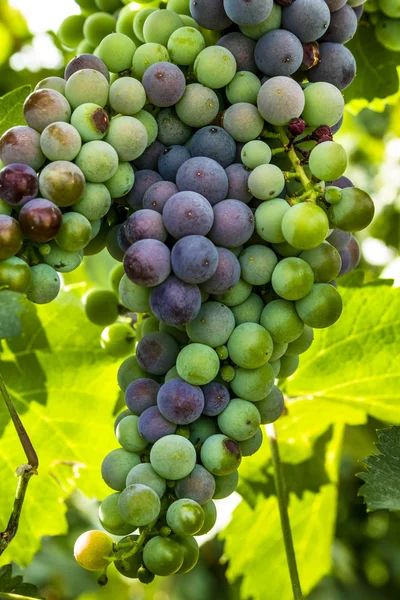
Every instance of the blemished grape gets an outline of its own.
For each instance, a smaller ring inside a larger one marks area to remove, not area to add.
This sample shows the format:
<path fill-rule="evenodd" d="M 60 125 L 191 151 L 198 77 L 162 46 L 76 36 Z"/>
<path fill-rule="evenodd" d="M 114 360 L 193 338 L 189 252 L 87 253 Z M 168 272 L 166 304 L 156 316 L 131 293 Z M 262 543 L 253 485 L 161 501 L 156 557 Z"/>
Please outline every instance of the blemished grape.
<path fill-rule="evenodd" d="M 156 172 L 149 169 L 145 169 L 135 172 L 135 181 L 133 186 L 131 190 L 127 196 L 127 201 L 130 206 L 135 209 L 139 209 L 143 207 L 142 203 L 145 192 L 154 184 L 162 180 L 162 178 L 159 173 Z"/>
<path fill-rule="evenodd" d="M 81 263 L 83 259 L 83 251 L 69 252 L 62 249 L 54 242 L 50 242 L 50 253 L 43 256 L 43 261 L 53 267 L 56 271 L 64 273 L 70 272 L 76 269 Z"/>
<path fill-rule="evenodd" d="M 38 178 L 35 171 L 30 167 L 22 163 L 14 163 L 3 167 L 0 171 L 0 195 L 2 200 L 11 206 L 22 206 L 37 196 L 39 188 Z"/>
<path fill-rule="evenodd" d="M 202 290 L 210 294 L 223 294 L 227 293 L 234 288 L 238 284 L 240 277 L 240 263 L 234 254 L 226 248 L 217 248 L 219 259 L 218 265 L 215 273 L 210 279 L 201 285 Z"/>
<path fill-rule="evenodd" d="M 258 368 L 265 364 L 269 359 L 272 353 L 273 347 L 273 342 L 271 337 L 267 330 L 259 324 L 253 323 L 243 323 L 234 330 L 229 340 L 227 345 L 230 358 L 237 366 L 249 369 Z"/>
<path fill-rule="evenodd" d="M 255 404 L 237 398 L 230 401 L 227 407 L 218 417 L 218 425 L 221 432 L 236 441 L 243 441 L 253 437 L 260 426 L 260 416 Z"/>
<path fill-rule="evenodd" d="M 238 71 L 245 71 L 253 73 L 257 73 L 257 66 L 254 59 L 255 42 L 245 35 L 239 32 L 231 32 L 220 38 L 217 42 L 217 46 L 222 46 L 229 50 L 233 55 L 236 61 Z"/>
<path fill-rule="evenodd" d="M 44 163 L 46 159 L 40 148 L 40 134 L 30 127 L 24 126 L 17 126 L 9 129 L 4 133 L 0 139 L 0 159 L 5 166 L 14 163 L 22 163 L 27 165 L 37 171 Z"/>
<path fill-rule="evenodd" d="M 146 130 L 143 124 L 136 118 L 128 116 L 119 116 L 111 120 L 110 125 L 105 141 L 115 149 L 121 161 L 131 161 L 140 156 L 147 146 L 148 138 Z"/>
<path fill-rule="evenodd" d="M 182 479 L 190 474 L 194 469 L 196 462 L 196 452 L 192 443 L 184 437 L 177 435 L 168 435 L 156 441 L 151 450 L 150 455 L 150 462 L 154 470 L 161 476 L 169 480 L 177 480 Z"/>
<path fill-rule="evenodd" d="M 190 0 L 190 12 L 192 16 L 201 27 L 212 30 L 221 30 L 230 26 L 232 22 L 227 15 L 224 9 L 223 0 Z"/>
<path fill-rule="evenodd" d="M 197 534 L 204 525 L 205 517 L 204 512 L 200 505 L 195 501 L 188 498 L 176 500 L 169 508 L 166 515 L 167 524 L 175 534 L 184 536 Z"/>
<path fill-rule="evenodd" d="M 110 76 L 107 68 L 101 59 L 92 54 L 84 53 L 74 57 L 67 65 L 65 69 L 64 76 L 65 82 L 75 73 L 83 69 L 93 69 L 98 71 L 109 81 Z M 64 88 L 63 94 L 65 91 L 65 84 L 63 90 Z M 93 44 L 96 46 L 98 44 Z"/>
<path fill-rule="evenodd" d="M 84 296 L 83 301 L 87 318 L 94 324 L 104 326 L 109 325 L 117 319 L 118 315 L 118 299 L 113 291 L 101 289 L 92 289 Z"/>
<path fill-rule="evenodd" d="M 238 200 L 225 200 L 215 205 L 213 209 L 214 213 L 214 222 L 209 234 L 210 239 L 218 246 L 223 246 L 226 248 L 232 248 L 245 243 L 249 240 L 254 230 L 254 217 L 251 209 L 242 202 Z"/>
<path fill-rule="evenodd" d="M 108 566 L 109 562 L 105 558 L 111 556 L 113 551 L 113 541 L 111 537 L 104 532 L 94 530 L 83 533 L 76 541 L 74 547 L 74 556 L 78 563 L 85 569 L 91 571 L 96 571 Z"/>
<path fill-rule="evenodd" d="M 178 65 L 189 66 L 193 64 L 197 56 L 205 47 L 205 41 L 202 34 L 196 29 L 192 27 L 180 27 L 173 32 L 168 39 L 167 48 L 172 60 Z"/>
<path fill-rule="evenodd" d="M 27 292 L 27 298 L 32 302 L 39 304 L 46 304 L 52 302 L 57 297 L 60 290 L 60 279 L 58 273 L 50 266 L 46 264 L 40 264 L 31 267 L 31 275 L 32 277 L 30 286 Z"/>
<path fill-rule="evenodd" d="M 258 109 L 263 118 L 272 125 L 279 126 L 287 125 L 291 120 L 300 116 L 304 110 L 305 100 L 303 91 L 299 84 L 291 78 L 283 76 L 277 76 L 269 79 L 263 84 L 259 92 L 257 102 Z"/>
<path fill-rule="evenodd" d="M 96 69 L 81 69 L 72 74 L 67 81 L 66 85 L 65 94 L 68 101 L 72 108 L 75 109 L 82 104 L 89 103 L 93 103 L 101 107 L 106 105 L 108 98 L 109 86 L 106 77 Z M 70 120 L 69 119 L 53 119 L 56 120 Z"/>
<path fill-rule="evenodd" d="M 71 108 L 67 100 L 63 95 L 56 91 L 51 89 L 45 88 L 33 92 L 26 98 L 24 105 L 24 117 L 27 124 L 40 133 L 50 124 L 59 121 L 68 123 L 71 115 Z"/>
<path fill-rule="evenodd" d="M 319 179 L 326 181 L 335 180 L 343 174 L 347 166 L 347 154 L 343 146 L 335 142 L 328 141 L 317 145 L 312 151 L 309 158 L 309 164 L 312 174 Z"/>
<path fill-rule="evenodd" d="M 262 164 L 258 166 L 250 173 L 248 181 L 249 189 L 253 196 L 261 200 L 270 200 L 279 196 L 284 189 L 285 185 L 285 181 L 282 171 L 276 166 L 272 164 Z"/>
<path fill-rule="evenodd" d="M 232 137 L 222 128 L 212 125 L 198 130 L 193 136 L 190 141 L 190 153 L 192 157 L 207 157 L 219 163 L 224 169 L 234 162 L 236 153 L 236 144 Z"/>
<path fill-rule="evenodd" d="M 265 307 L 261 315 L 260 323 L 270 334 L 274 342 L 281 343 L 289 343 L 297 339 L 302 333 L 304 326 L 296 311 L 294 303 L 283 299 L 279 299 L 268 303 Z"/>
<path fill-rule="evenodd" d="M 105 110 L 101 107 L 92 103 L 84 103 L 77 107 L 74 111 L 71 118 L 71 123 L 82 139 L 85 142 L 100 140 L 105 136 L 109 128 L 109 119 Z M 46 153 L 42 146 L 42 150 Z"/>
<path fill-rule="evenodd" d="M 163 216 L 165 227 L 172 236 L 177 239 L 190 235 L 207 235 L 211 229 L 214 219 L 214 213 L 212 207 L 207 199 L 199 193 L 191 191 L 184 191 L 171 196 L 164 207 Z"/>
<path fill-rule="evenodd" d="M 288 257 L 280 261 L 274 269 L 271 282 L 274 290 L 280 297 L 286 300 L 298 300 L 307 295 L 310 291 L 314 282 L 314 275 L 312 270 L 308 263 L 300 258 L 294 257 Z"/>
<path fill-rule="evenodd" d="M 177 426 L 169 421 L 162 415 L 157 406 L 152 406 L 143 411 L 139 418 L 138 428 L 141 435 L 147 442 L 153 444 L 163 437 L 171 435 L 175 433 Z"/>
<path fill-rule="evenodd" d="M 209 345 L 214 348 L 225 344 L 232 333 L 235 326 L 235 320 L 233 314 L 229 308 L 218 302 L 207 302 L 202 305 L 197 316 L 187 325 L 186 330 L 192 342 Z"/>
<path fill-rule="evenodd" d="M 258 140 L 254 140 L 244 145 L 241 151 L 241 158 L 244 165 L 249 169 L 254 169 L 259 166 L 268 164 L 270 162 L 272 155 L 270 147 L 264 142 Z"/>
<path fill-rule="evenodd" d="M 213 381 L 219 372 L 220 362 L 217 354 L 214 349 L 206 345 L 197 343 L 193 343 L 183 348 L 177 357 L 176 366 L 180 377 L 192 385 L 204 385 Z"/>
<path fill-rule="evenodd" d="M 301 203 L 291 207 L 285 214 L 282 220 L 282 232 L 287 242 L 293 246 L 300 249 L 305 250 L 311 249 L 316 247 L 323 242 L 327 235 L 329 230 L 329 225 L 328 218 L 324 211 L 315 204 L 307 203 Z"/>
<path fill-rule="evenodd" d="M 165 375 L 175 364 L 179 351 L 179 346 L 172 336 L 164 332 L 152 332 L 140 340 L 136 349 L 136 355 L 139 365 L 148 372 L 155 375 Z"/>
<path fill-rule="evenodd" d="M 264 308 L 264 303 L 262 299 L 258 295 L 251 293 L 245 301 L 231 308 L 235 318 L 235 325 L 237 326 L 243 323 L 260 323 L 261 314 Z"/>
<path fill-rule="evenodd" d="M 101 503 L 99 507 L 99 521 L 103 528 L 109 533 L 116 535 L 127 535 L 132 532 L 133 526 L 125 522 L 120 515 L 118 508 L 118 500 L 120 496 L 119 491 L 106 497 Z"/>
<path fill-rule="evenodd" d="M 365 192 L 357 188 L 349 187 L 342 190 L 342 197 L 339 203 L 331 206 L 328 212 L 329 221 L 331 225 L 345 231 L 359 231 L 367 227 L 372 221 L 374 214 L 374 205 L 370 196 Z"/>
<path fill-rule="evenodd" d="M 141 484 L 132 484 L 124 489 L 121 493 L 118 500 L 118 507 L 120 514 L 124 521 L 136 527 L 145 526 L 153 522 L 158 517 L 161 508 L 160 499 L 157 493 L 151 487 Z"/>
<path fill-rule="evenodd" d="M 106 484 L 111 488 L 117 491 L 121 491 L 125 489 L 126 485 L 126 478 L 130 470 L 135 466 L 141 463 L 140 455 L 126 451 L 121 447 L 110 452 L 104 459 L 101 468 L 102 476 Z"/>
<path fill-rule="evenodd" d="M 284 29 L 278 29 L 267 33 L 260 38 L 257 43 L 254 54 L 257 67 L 266 75 L 271 77 L 278 76 L 289 76 L 296 72 L 301 66 L 303 59 L 303 47 L 301 41 L 292 33 Z"/>
<path fill-rule="evenodd" d="M 83 195 L 85 188 L 85 175 L 78 165 L 62 160 L 58 160 L 47 165 L 41 172 L 39 178 L 39 184 L 41 195 L 46 199 L 61 207 L 71 206 L 80 200 Z M 82 149 L 78 156 L 79 159 Z"/>
<path fill-rule="evenodd" d="M 143 31 L 143 35 L 145 43 L 158 43 L 167 46 L 168 39 L 173 32 L 183 26 L 183 23 L 179 15 L 173 11 L 169 10 L 156 10 L 150 14 L 144 22 Z"/>
<path fill-rule="evenodd" d="M 82 249 L 89 243 L 91 236 L 91 226 L 89 220 L 79 213 L 74 212 L 70 212 L 63 215 L 61 228 L 55 238 L 58 245 L 63 249 L 70 252 L 74 252 Z"/>
<path fill-rule="evenodd" d="M 165 242 L 167 238 L 168 234 L 165 228 L 161 214 L 160 214 L 154 210 L 144 209 L 132 214 L 127 220 L 124 227 L 125 234 L 128 240 L 131 244 L 143 239 L 155 239 L 161 242 Z"/>
<path fill-rule="evenodd" d="M 224 113 L 223 118 L 223 127 L 236 141 L 245 143 L 256 139 L 261 133 L 264 126 L 264 120 L 260 113 L 254 105 L 247 102 L 239 102 L 229 107 Z"/>
<path fill-rule="evenodd" d="M 224 8 L 227 15 L 232 21 L 240 26 L 252 26 L 257 25 L 266 19 L 271 12 L 273 3 L 272 0 L 254 0 L 250 3 L 246 0 L 224 0 Z"/>
<path fill-rule="evenodd" d="M 220 164 L 208 157 L 199 156 L 190 159 L 183 163 L 179 169 L 176 176 L 176 183 L 180 192 L 187 191 L 195 192 L 205 197 L 213 205 L 218 203 L 226 197 L 228 190 L 228 179 L 224 169 Z"/>
<path fill-rule="evenodd" d="M 323 328 L 328 327 L 337 321 L 341 314 L 343 305 L 341 295 L 332 285 L 324 283 L 315 283 L 309 294 L 300 300 L 296 302 L 296 309 L 299 316 L 306 325 L 315 328 Z"/>
<path fill-rule="evenodd" d="M 253 198 L 248 188 L 248 179 L 251 171 L 242 164 L 238 163 L 234 163 L 225 169 L 228 179 L 228 190 L 227 197 L 239 200 L 247 204 Z"/>
<path fill-rule="evenodd" d="M 8 289 L 15 292 L 25 293 L 30 289 L 32 278 L 31 270 L 28 264 L 23 260 L 15 256 L 0 261 L 0 288 Z"/>
<path fill-rule="evenodd" d="M 300 0 L 296 5 L 292 3 L 283 10 L 282 19 L 282 26 L 296 35 L 302 43 L 316 40 L 323 36 L 328 28 L 330 21 L 330 12 L 328 6 L 324 0 Z"/>
<path fill-rule="evenodd" d="M 40 138 L 40 146 L 43 153 L 49 160 L 56 161 L 58 160 L 73 161 L 76 157 L 80 150 L 82 143 L 80 135 L 77 129 L 71 124 L 63 122 L 58 122 L 48 125 L 43 131 Z"/>
<path fill-rule="evenodd" d="M 237 470 L 241 462 L 241 453 L 239 443 L 222 434 L 216 434 L 209 437 L 204 443 L 201 449 L 201 460 L 206 469 L 214 475 L 222 476 L 230 474 Z"/>
<path fill-rule="evenodd" d="M 335 86 L 340 90 L 347 88 L 354 79 L 356 72 L 356 63 L 354 57 L 348 48 L 341 44 L 330 42 L 324 42 L 319 45 L 320 60 L 317 65 L 310 69 L 307 73 L 308 80 L 313 83 L 321 81 L 328 82 Z"/>
<path fill-rule="evenodd" d="M 122 419 L 119 423 L 116 429 L 116 437 L 121 446 L 126 450 L 130 452 L 135 452 L 139 453 L 147 447 L 148 443 L 139 433 L 138 426 L 139 417 L 135 415 L 130 415 Z"/>
<path fill-rule="evenodd" d="M 304 89 L 305 105 L 302 117 L 310 127 L 318 127 L 323 125 L 334 126 L 340 119 L 343 115 L 344 109 L 344 99 L 340 91 L 333 85 L 327 82 L 317 82 L 309 85 Z"/>
<path fill-rule="evenodd" d="M 180 99 L 185 91 L 186 81 L 182 71 L 176 66 L 168 62 L 160 62 L 152 65 L 147 69 L 143 77 L 142 82 L 149 101 L 156 106 L 161 107 L 169 107 L 175 105 Z"/>
<path fill-rule="evenodd" d="M 96 53 L 111 72 L 118 73 L 131 68 L 132 60 L 136 47 L 131 38 L 121 33 L 111 33 L 103 38 L 97 49 Z"/>
<path fill-rule="evenodd" d="M 301 335 L 294 341 L 288 344 L 285 354 L 287 356 L 299 355 L 307 351 L 311 345 L 313 341 L 314 337 L 314 333 L 312 328 L 306 325 Z"/>
<path fill-rule="evenodd" d="M 185 92 L 182 97 L 176 105 L 176 112 L 180 120 L 188 126 L 200 128 L 209 124 L 214 120 L 218 113 L 219 109 L 219 104 L 218 97 L 213 90 L 198 83 L 194 83 L 186 86 Z"/>
<path fill-rule="evenodd" d="M 171 575 L 179 571 L 183 565 L 184 557 L 184 553 L 180 544 L 172 539 L 157 536 L 150 539 L 145 545 L 143 553 L 143 562 L 148 570 L 156 575 L 165 576 Z"/>

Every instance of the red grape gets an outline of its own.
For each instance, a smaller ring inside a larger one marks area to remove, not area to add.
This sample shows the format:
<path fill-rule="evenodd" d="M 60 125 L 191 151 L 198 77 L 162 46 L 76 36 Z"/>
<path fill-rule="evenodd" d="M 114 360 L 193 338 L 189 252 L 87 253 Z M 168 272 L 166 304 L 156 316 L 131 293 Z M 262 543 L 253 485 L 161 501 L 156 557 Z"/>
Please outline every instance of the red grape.
<path fill-rule="evenodd" d="M 12 257 L 19 251 L 22 246 L 23 240 L 23 236 L 18 222 L 10 216 L 4 215 L 0 215 L 0 259 L 6 259 Z"/>
<path fill-rule="evenodd" d="M 43 243 L 47 242 L 55 238 L 61 228 L 62 220 L 62 214 L 60 210 L 55 204 L 48 200 L 39 198 L 29 201 L 21 210 L 19 216 L 20 226 L 24 235 L 33 241 Z"/>
<path fill-rule="evenodd" d="M 4 167 L 0 172 L 0 198 L 12 206 L 20 206 L 33 199 L 37 196 L 39 188 L 37 173 L 30 166 L 20 163 L 14 163 Z"/>

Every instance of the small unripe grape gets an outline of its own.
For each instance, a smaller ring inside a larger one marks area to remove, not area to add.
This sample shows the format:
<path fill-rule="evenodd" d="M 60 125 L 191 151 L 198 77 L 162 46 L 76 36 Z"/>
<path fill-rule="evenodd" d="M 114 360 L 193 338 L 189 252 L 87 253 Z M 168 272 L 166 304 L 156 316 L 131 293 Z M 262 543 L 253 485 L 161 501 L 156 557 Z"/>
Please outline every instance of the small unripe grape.
<path fill-rule="evenodd" d="M 118 358 L 122 358 L 133 352 L 135 341 L 135 334 L 131 326 L 126 323 L 114 323 L 104 329 L 101 335 L 101 339 L 100 343 L 102 348 L 110 355 Z"/>
<path fill-rule="evenodd" d="M 109 325 L 117 319 L 118 315 L 118 299 L 112 291 L 98 289 L 94 289 L 89 291 L 83 299 L 86 315 L 90 321 L 97 325 Z"/>
<path fill-rule="evenodd" d="M 23 241 L 23 236 L 17 220 L 8 215 L 0 215 L 0 259 L 7 259 L 13 256 L 21 249 Z"/>
<path fill-rule="evenodd" d="M 91 571 L 96 571 L 105 568 L 110 563 L 104 558 L 112 555 L 113 549 L 113 541 L 110 536 L 101 531 L 93 530 L 84 533 L 76 540 L 74 548 L 74 555 L 77 562 L 85 569 Z"/>
<path fill-rule="evenodd" d="M 32 277 L 29 265 L 19 258 L 14 256 L 0 262 L 0 289 L 4 287 L 12 291 L 23 293 L 27 292 L 31 284 Z"/>

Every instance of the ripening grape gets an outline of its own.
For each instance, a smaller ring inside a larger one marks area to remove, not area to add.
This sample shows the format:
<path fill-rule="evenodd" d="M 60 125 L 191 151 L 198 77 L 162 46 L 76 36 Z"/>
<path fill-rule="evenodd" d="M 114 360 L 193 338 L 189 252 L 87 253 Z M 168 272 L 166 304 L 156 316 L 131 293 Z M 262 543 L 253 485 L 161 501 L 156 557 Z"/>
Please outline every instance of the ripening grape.
<path fill-rule="evenodd" d="M 245 71 L 255 74 L 257 73 L 257 68 L 254 57 L 255 42 L 251 39 L 242 33 L 238 32 L 230 32 L 220 38 L 217 42 L 217 46 L 222 46 L 229 50 L 233 55 L 237 64 L 237 72 Z"/>
<path fill-rule="evenodd" d="M 0 287 L 15 292 L 25 293 L 30 289 L 32 278 L 31 270 L 28 264 L 23 260 L 15 256 L 11 257 L 0 261 Z"/>
<path fill-rule="evenodd" d="M 296 302 L 296 309 L 299 316 L 306 325 L 315 328 L 323 328 L 328 327 L 337 321 L 341 314 L 343 305 L 341 295 L 332 285 L 324 283 L 315 283 L 309 294 Z"/>
<path fill-rule="evenodd" d="M 374 205 L 372 200 L 368 194 L 360 189 L 350 187 L 342 190 L 342 196 L 339 203 L 331 206 L 328 212 L 329 221 L 331 225 L 345 231 L 359 231 L 367 227 L 372 221 L 374 214 Z"/>
<path fill-rule="evenodd" d="M 24 105 L 24 118 L 28 125 L 40 133 L 50 124 L 59 121 L 68 123 L 71 115 L 71 108 L 67 100 L 63 95 L 56 91 L 51 89 L 45 88 L 33 92 L 26 98 Z"/>
<path fill-rule="evenodd" d="M 214 475 L 228 475 L 237 470 L 241 461 L 241 453 L 239 444 L 235 441 L 222 434 L 215 434 L 206 439 L 201 450 L 201 460 L 206 469 Z"/>
<path fill-rule="evenodd" d="M 7 259 L 15 255 L 22 248 L 23 238 L 22 231 L 16 219 L 8 215 L 0 215 L 0 259 Z"/>
<path fill-rule="evenodd" d="M 22 163 L 31 167 L 32 169 L 37 170 L 43 165 L 46 159 L 40 148 L 40 134 L 30 127 L 24 126 L 17 126 L 9 129 L 4 133 L 0 139 L 0 159 L 5 166 L 14 163 Z"/>
<path fill-rule="evenodd" d="M 74 555 L 76 560 L 81 566 L 87 570 L 92 571 L 100 570 L 109 565 L 109 562 L 105 559 L 113 554 L 113 541 L 111 537 L 102 531 L 97 531 L 93 530 L 84 533 L 76 540 L 74 548 Z"/>

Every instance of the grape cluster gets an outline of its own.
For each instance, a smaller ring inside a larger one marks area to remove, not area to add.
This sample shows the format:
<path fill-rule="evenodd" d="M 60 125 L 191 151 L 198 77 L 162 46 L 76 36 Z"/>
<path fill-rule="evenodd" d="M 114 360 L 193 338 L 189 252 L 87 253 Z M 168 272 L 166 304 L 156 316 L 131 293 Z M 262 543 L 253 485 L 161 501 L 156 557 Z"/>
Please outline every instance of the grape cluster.
<path fill-rule="evenodd" d="M 400 2 L 397 0 L 369 0 L 365 5 L 365 10 L 368 15 L 369 20 L 373 25 L 375 30 L 375 34 L 379 42 L 387 49 L 396 52 L 400 52 Z"/>

